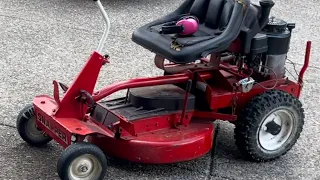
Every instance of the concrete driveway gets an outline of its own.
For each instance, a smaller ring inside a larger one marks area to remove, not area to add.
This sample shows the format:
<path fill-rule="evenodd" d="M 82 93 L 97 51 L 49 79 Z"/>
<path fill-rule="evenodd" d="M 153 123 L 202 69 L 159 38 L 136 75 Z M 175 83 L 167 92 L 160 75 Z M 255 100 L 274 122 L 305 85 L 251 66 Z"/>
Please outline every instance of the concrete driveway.
<path fill-rule="evenodd" d="M 80 69 L 88 56 L 96 47 L 100 38 L 103 28 L 101 17 L 94 3 L 88 0 L 0 0 L 0 101 L 0 179 L 58 179 L 56 172 L 56 163 L 62 149 L 54 141 L 44 148 L 31 148 L 20 139 L 15 129 L 15 119 L 19 110 L 27 103 L 31 102 L 34 95 L 43 94 L 52 94 L 52 80 L 56 79 L 68 84 Z M 306 82 L 302 97 L 306 113 L 306 120 L 304 130 L 301 137 L 296 145 L 289 153 L 278 160 L 266 163 L 255 163 L 244 161 L 234 144 L 233 133 L 233 126 L 226 123 L 221 123 L 218 139 L 217 149 L 215 153 L 209 153 L 203 157 L 193 161 L 171 165 L 144 165 L 110 160 L 110 166 L 107 173 L 107 178 L 112 179 L 244 179 L 320 179 L 320 123 L 319 119 L 320 111 L 318 104 L 320 100 L 320 82 L 319 78 L 320 68 L 320 51 L 319 1 L 278 0 L 271 13 L 289 22 L 297 22 L 297 27 L 293 34 L 289 58 L 299 64 L 296 69 L 300 69 L 303 62 L 306 40 L 313 40 L 311 66 L 306 75 Z M 179 0 L 164 0 L 160 1 L 148 0 L 103 0 L 102 2 L 108 10 L 112 25 L 111 34 L 106 44 L 106 50 L 111 56 L 111 64 L 104 67 L 100 75 L 98 88 L 113 82 L 135 77 L 160 75 L 161 71 L 155 68 L 152 53 L 133 43 L 130 39 L 132 31 L 145 23 L 161 16 L 176 8 L 183 1 Z M 289 63 L 288 69 L 293 70 Z"/>

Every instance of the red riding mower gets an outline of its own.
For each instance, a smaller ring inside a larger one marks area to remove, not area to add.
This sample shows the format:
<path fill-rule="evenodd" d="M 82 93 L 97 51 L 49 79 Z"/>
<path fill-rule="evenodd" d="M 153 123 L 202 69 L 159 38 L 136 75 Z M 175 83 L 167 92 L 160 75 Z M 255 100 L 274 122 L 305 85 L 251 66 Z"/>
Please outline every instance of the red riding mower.
<path fill-rule="evenodd" d="M 263 0 L 255 4 L 247 0 L 185 0 L 174 12 L 139 28 L 133 33 L 132 41 L 155 53 L 154 64 L 165 72 L 161 77 L 140 78 L 114 83 L 94 92 L 95 86 L 101 67 L 109 62 L 109 55 L 101 55 L 103 44 L 108 36 L 110 24 L 107 14 L 99 0 L 95 0 L 106 22 L 106 28 L 97 50 L 93 52 L 81 71 L 70 86 L 53 80 L 53 96 L 41 95 L 35 97 L 32 104 L 25 107 L 20 113 L 17 120 L 17 129 L 23 140 L 34 146 L 44 145 L 53 139 L 65 148 L 57 164 L 57 171 L 61 179 L 101 179 L 105 176 L 107 165 L 106 155 L 135 162 L 153 164 L 182 162 L 198 158 L 209 152 L 214 143 L 215 132 L 214 121 L 219 120 L 229 121 L 235 125 L 235 143 L 245 158 L 257 162 L 270 161 L 283 155 L 290 150 L 300 136 L 304 122 L 304 111 L 299 98 L 303 84 L 303 76 L 308 66 L 311 46 L 311 41 L 307 42 L 305 63 L 300 72 L 298 82 L 291 81 L 285 74 L 285 65 L 290 43 L 291 33 L 295 25 L 273 17 L 269 18 L 270 11 L 274 4 L 273 0 Z M 122 98 L 104 99 L 121 90 L 128 90 Z M 60 87 L 64 92 L 64 96 L 60 99 L 59 94 Z"/>

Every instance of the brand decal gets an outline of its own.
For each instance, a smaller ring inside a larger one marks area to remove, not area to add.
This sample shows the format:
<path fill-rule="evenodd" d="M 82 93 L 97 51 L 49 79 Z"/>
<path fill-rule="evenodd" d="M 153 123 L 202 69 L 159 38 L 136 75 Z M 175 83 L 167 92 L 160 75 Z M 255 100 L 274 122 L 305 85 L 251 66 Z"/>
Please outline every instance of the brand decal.
<path fill-rule="evenodd" d="M 45 118 L 42 114 L 38 113 L 37 116 L 37 120 L 42 124 L 48 129 L 61 139 L 61 140 L 67 144 L 67 139 L 66 134 L 57 127 L 54 122 L 52 122 L 46 119 Z"/>

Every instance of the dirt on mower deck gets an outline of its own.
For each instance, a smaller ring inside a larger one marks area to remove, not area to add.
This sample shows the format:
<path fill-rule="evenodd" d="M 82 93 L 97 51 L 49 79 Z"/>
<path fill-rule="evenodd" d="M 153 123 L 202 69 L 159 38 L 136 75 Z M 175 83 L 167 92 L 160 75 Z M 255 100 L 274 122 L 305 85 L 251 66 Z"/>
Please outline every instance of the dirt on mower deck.
<path fill-rule="evenodd" d="M 18 111 L 27 103 L 32 101 L 33 96 L 40 94 L 52 94 L 53 88 L 51 80 L 55 79 L 68 84 L 80 69 L 88 56 L 97 47 L 104 25 L 98 10 L 92 1 L 84 0 L 0 0 L 0 53 L 1 57 L 0 66 L 0 120 L 0 179 L 58 179 L 56 172 L 56 163 L 62 149 L 54 142 L 43 148 L 32 148 L 25 144 L 18 135 L 15 129 L 15 122 Z M 115 179 L 248 179 L 320 179 L 320 124 L 319 118 L 320 114 L 319 102 L 320 98 L 320 80 L 318 75 L 320 71 L 320 36 L 319 15 L 320 1 L 299 1 L 281 0 L 276 2 L 271 14 L 287 21 L 296 23 L 291 42 L 291 47 L 288 57 L 296 63 L 301 64 L 296 67 L 299 71 L 303 62 L 306 40 L 313 40 L 311 66 L 306 73 L 305 85 L 302 96 L 302 100 L 306 113 L 306 120 L 303 133 L 297 144 L 289 153 L 278 160 L 260 164 L 249 162 L 243 160 L 234 143 L 232 125 L 220 122 L 221 126 L 218 137 L 217 149 L 201 158 L 193 161 L 171 165 L 145 165 L 129 163 L 111 159 L 106 178 Z M 111 21 L 111 33 L 106 50 L 111 57 L 111 63 L 103 67 L 99 81 L 98 88 L 116 81 L 142 76 L 149 76 L 160 75 L 161 71 L 154 66 L 152 53 L 133 43 L 130 39 L 134 29 L 175 9 L 181 1 L 165 0 L 161 1 L 147 0 L 101 0 L 108 11 Z M 294 74 L 296 74 L 289 62 L 286 67 Z"/>

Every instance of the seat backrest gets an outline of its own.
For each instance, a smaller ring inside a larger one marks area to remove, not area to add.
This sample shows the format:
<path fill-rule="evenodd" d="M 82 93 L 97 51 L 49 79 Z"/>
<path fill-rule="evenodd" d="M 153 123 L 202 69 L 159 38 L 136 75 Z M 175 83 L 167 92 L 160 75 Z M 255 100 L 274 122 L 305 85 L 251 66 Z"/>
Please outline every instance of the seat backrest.
<path fill-rule="evenodd" d="M 184 12 L 198 17 L 200 23 L 206 27 L 215 30 L 212 32 L 222 32 L 227 26 L 230 21 L 232 13 L 234 9 L 235 3 L 236 0 L 186 0 L 186 4 Z M 242 25 L 240 35 L 242 39 L 242 51 L 245 53 L 249 53 L 251 44 L 251 39 L 258 33 L 262 30 L 268 21 L 270 11 L 274 4 L 273 0 L 259 0 L 259 3 L 249 2 L 246 7 L 245 6 L 247 14 Z"/>
<path fill-rule="evenodd" d="M 195 0 L 191 6 L 189 12 L 190 14 L 198 17 L 200 23 L 205 25 L 207 27 L 213 29 L 218 29 L 223 30 L 227 25 L 230 19 L 234 6 L 234 4 L 235 0 Z"/>

